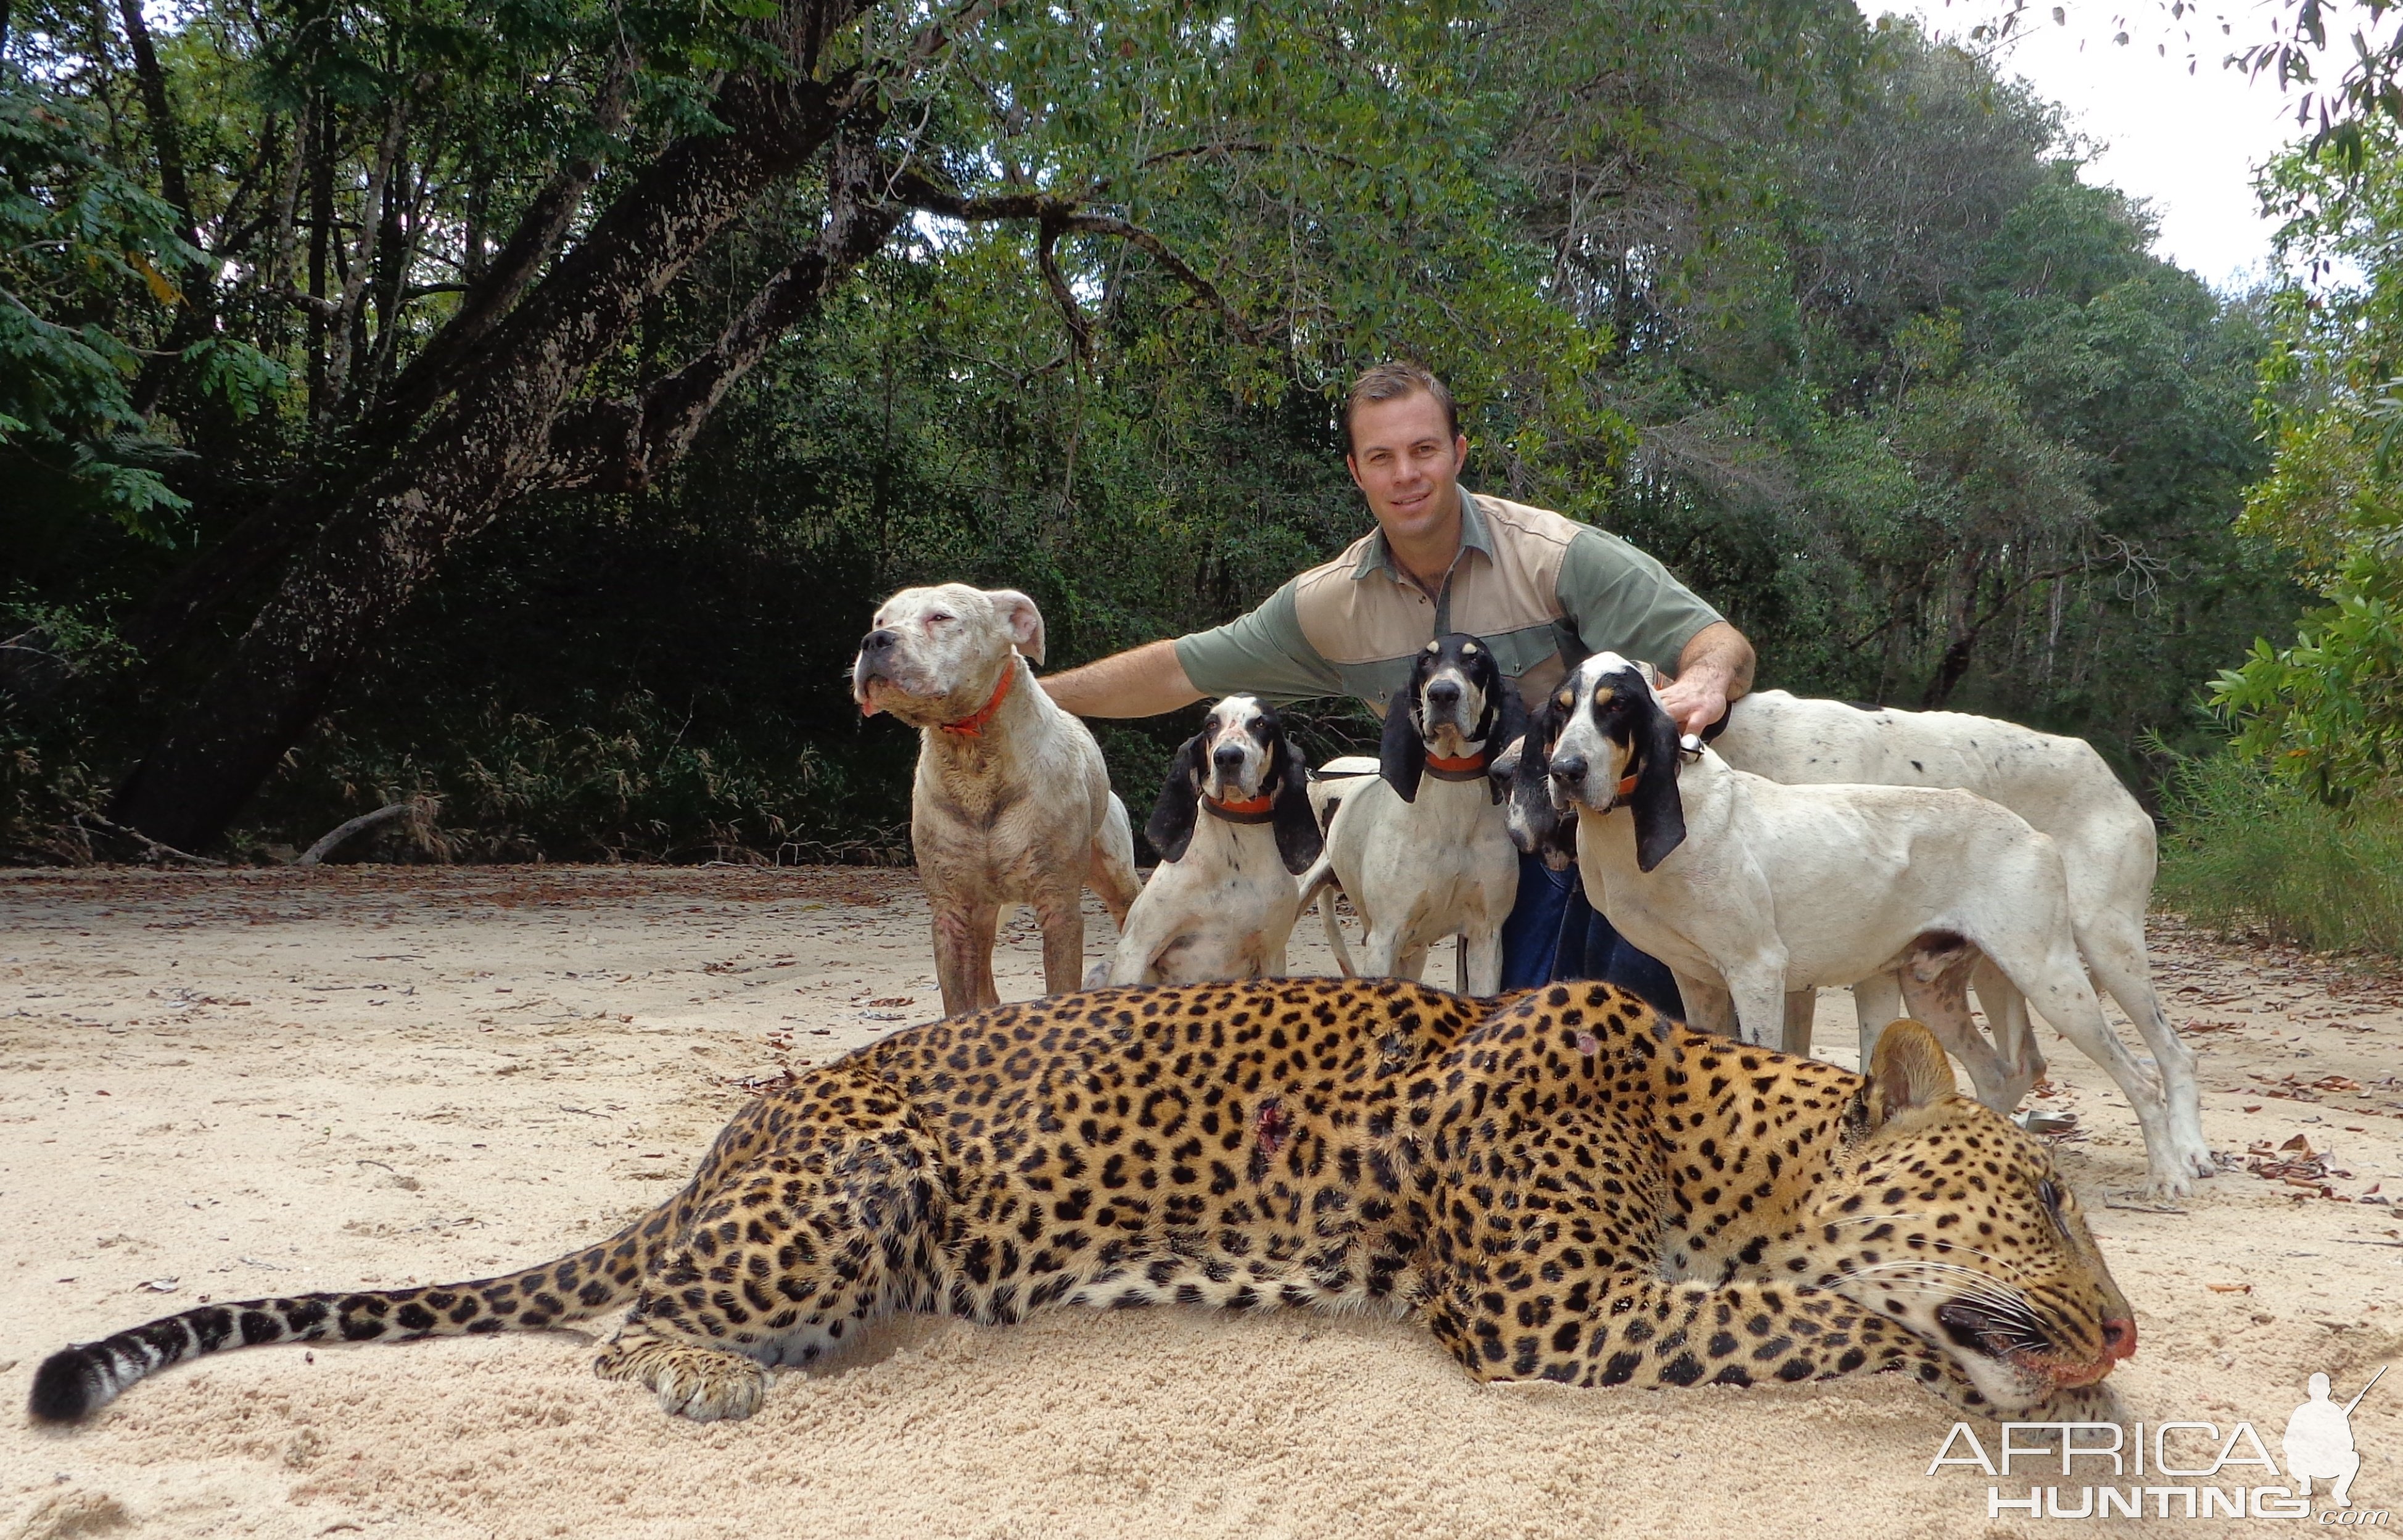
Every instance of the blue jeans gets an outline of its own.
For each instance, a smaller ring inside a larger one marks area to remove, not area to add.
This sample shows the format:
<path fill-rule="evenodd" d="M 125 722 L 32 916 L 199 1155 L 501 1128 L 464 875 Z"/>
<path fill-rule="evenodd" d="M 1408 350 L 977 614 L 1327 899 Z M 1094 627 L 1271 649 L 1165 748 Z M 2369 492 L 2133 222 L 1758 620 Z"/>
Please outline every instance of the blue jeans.
<path fill-rule="evenodd" d="M 1538 856 L 1521 855 L 1515 908 L 1503 926 L 1501 987 L 1505 992 L 1565 979 L 1600 979 L 1632 991 L 1666 1016 L 1683 1020 L 1682 999 L 1668 967 L 1627 942 L 1588 902 L 1577 867 L 1555 873 Z"/>

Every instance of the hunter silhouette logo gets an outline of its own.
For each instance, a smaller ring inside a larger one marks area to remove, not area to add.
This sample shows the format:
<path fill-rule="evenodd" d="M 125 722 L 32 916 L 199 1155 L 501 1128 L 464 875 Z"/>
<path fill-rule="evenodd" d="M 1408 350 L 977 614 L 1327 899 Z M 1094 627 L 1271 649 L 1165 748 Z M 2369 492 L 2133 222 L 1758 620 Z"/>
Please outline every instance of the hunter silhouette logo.
<path fill-rule="evenodd" d="M 2331 1480 L 2330 1498 L 2338 1508 L 2350 1508 L 2349 1490 L 2362 1462 L 2354 1443 L 2349 1417 L 2385 1371 L 2382 1367 L 2352 1400 L 2340 1408 L 2331 1401 L 2329 1376 L 2314 1372 L 2307 1382 L 2309 1400 L 2294 1411 L 2287 1423 L 2282 1445 L 2290 1477 L 2296 1481 L 2298 1495 L 2310 1496 L 2313 1479 Z"/>
<path fill-rule="evenodd" d="M 2306 1381 L 2308 1399 L 2286 1419 L 2282 1444 L 2284 1471 L 2253 1424 L 2170 1420 L 2154 1422 L 2004 1422 L 1993 1453 L 1967 1422 L 1956 1422 L 1926 1471 L 1932 1477 L 1947 1466 L 1968 1466 L 1990 1478 L 2054 1479 L 2016 1492 L 1997 1483 L 1985 1491 L 1988 1519 L 2015 1514 L 2049 1519 L 2171 1518 L 2312 1519 L 2314 1482 L 2329 1483 L 2319 1523 L 2383 1528 L 2391 1513 L 2354 1509 L 2350 1491 L 2363 1465 L 2349 1420 L 2385 1372 L 2382 1367 L 2348 1402 L 2336 1402 L 2329 1375 L 2313 1372 Z"/>

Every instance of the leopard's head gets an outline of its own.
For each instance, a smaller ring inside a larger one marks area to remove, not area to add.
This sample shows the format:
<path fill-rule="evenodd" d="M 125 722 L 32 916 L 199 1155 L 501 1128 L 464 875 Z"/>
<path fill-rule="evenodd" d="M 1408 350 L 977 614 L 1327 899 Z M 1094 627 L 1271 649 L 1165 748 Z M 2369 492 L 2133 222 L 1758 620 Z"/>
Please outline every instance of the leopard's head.
<path fill-rule="evenodd" d="M 2065 1389 L 2093 1384 L 2136 1350 L 2136 1332 L 2129 1305 L 2104 1262 L 2073 1193 L 2043 1144 L 1993 1110 L 1959 1094 L 1950 1063 L 1934 1035 L 1919 1021 L 1898 1020 L 1884 1030 L 1831 1172 L 1805 1202 L 1802 1222 L 1770 1258 L 1778 1272 L 1829 1289 L 1897 1322 L 1948 1352 L 1972 1384 L 2002 1412 L 2027 1409 Z"/>

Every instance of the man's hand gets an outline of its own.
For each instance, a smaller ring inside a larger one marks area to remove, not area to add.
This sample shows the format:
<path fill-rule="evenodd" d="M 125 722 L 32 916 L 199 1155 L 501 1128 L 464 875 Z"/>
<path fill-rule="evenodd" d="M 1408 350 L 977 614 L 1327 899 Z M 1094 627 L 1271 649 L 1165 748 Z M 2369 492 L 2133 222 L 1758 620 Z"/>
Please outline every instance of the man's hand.
<path fill-rule="evenodd" d="M 1121 718 L 1150 716 L 1171 711 L 1202 699 L 1187 677 L 1173 641 L 1165 640 L 1147 644 L 1061 673 L 1038 678 L 1038 683 L 1057 704 L 1077 716 Z"/>
<path fill-rule="evenodd" d="M 1722 620 L 1702 630 L 1683 648 L 1675 678 L 1660 690 L 1659 700 L 1685 735 L 1695 736 L 1724 716 L 1730 703 L 1750 689 L 1755 659 L 1752 645 L 1731 625 Z"/>

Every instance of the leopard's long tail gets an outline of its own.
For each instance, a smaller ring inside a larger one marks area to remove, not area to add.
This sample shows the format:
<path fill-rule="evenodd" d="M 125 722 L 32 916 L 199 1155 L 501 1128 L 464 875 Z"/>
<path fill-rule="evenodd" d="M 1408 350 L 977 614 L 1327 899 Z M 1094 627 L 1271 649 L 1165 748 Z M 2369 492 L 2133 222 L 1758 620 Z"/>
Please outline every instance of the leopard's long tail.
<path fill-rule="evenodd" d="M 535 1269 L 488 1279 L 400 1290 L 311 1294 L 199 1306 L 91 1342 L 69 1346 L 47 1358 L 34 1378 L 28 1412 L 36 1422 L 77 1422 L 109 1403 L 131 1385 L 178 1362 L 220 1351 L 294 1341 L 369 1341 L 537 1329 L 590 1318 L 632 1300 L 648 1258 L 663 1245 L 687 1192 L 609 1238 Z"/>

